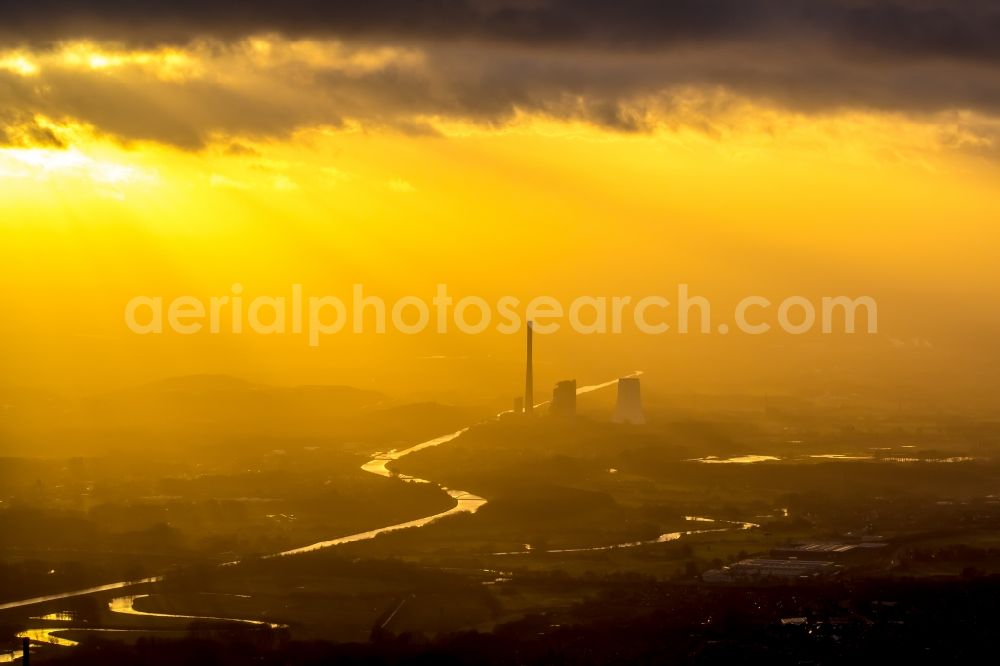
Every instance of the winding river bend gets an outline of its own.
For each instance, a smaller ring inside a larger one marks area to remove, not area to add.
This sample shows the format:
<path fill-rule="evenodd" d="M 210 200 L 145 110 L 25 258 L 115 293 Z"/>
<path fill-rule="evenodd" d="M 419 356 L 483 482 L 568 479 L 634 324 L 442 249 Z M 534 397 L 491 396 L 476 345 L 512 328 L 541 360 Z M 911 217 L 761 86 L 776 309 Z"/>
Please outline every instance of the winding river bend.
<path fill-rule="evenodd" d="M 486 499 L 466 491 L 446 488 L 432 481 L 389 471 L 389 464 L 413 453 L 447 443 L 456 439 L 469 430 L 473 426 L 468 426 L 451 433 L 414 445 L 405 449 L 378 453 L 361 467 L 366 472 L 385 477 L 393 477 L 409 483 L 429 483 L 437 485 L 457 502 L 455 506 L 445 511 L 425 517 L 364 532 L 323 541 L 273 554 L 266 557 L 276 557 L 300 554 L 334 546 L 370 539 L 384 533 L 414 527 L 421 527 L 448 516 L 463 513 L 474 513 L 487 503 Z M 614 379 L 603 383 L 578 387 L 577 396 L 616 385 L 618 380 Z M 641 375 L 642 371 L 635 371 L 626 377 L 635 377 Z M 509 413 L 509 410 L 496 414 L 495 419 Z M 536 408 L 547 405 L 548 401 L 535 404 Z"/>
<path fill-rule="evenodd" d="M 741 530 L 747 530 L 760 527 L 758 524 L 750 522 L 718 520 L 710 518 L 697 516 L 685 516 L 685 521 L 701 523 L 715 523 L 723 526 L 710 528 L 684 530 L 664 533 L 653 539 L 640 540 L 621 543 L 597 546 L 555 549 L 534 549 L 527 543 L 524 550 L 491 553 L 498 556 L 538 554 L 564 554 L 594 552 L 631 548 L 674 541 L 686 536 Z"/>
<path fill-rule="evenodd" d="M 486 503 L 485 499 L 464 491 L 441 488 L 457 501 L 455 506 L 443 512 L 401 523 L 386 526 L 367 531 L 339 537 L 292 549 L 266 555 L 267 558 L 296 555 L 343 544 L 371 539 L 383 533 L 413 527 L 420 527 L 447 516 L 463 512 L 474 512 Z M 29 606 L 54 601 L 110 591 L 121 590 L 164 580 L 162 576 L 153 576 L 141 579 L 115 582 L 66 592 L 47 595 L 16 601 L 0 603 L 0 611 Z M 411 453 L 452 441 L 470 429 L 466 427 L 454 432 L 415 445 L 406 449 L 377 454 L 362 466 L 363 471 L 387 477 L 394 476 L 387 468 L 389 463 Z M 403 481 L 417 483 L 431 483 L 433 482 L 404 475 L 395 475 Z M 240 560 L 225 562 L 220 566 L 233 566 L 239 564 Z"/>
<path fill-rule="evenodd" d="M 393 531 L 427 525 L 442 518 L 460 513 L 474 513 L 487 503 L 486 499 L 465 491 L 438 486 L 456 501 L 455 506 L 445 511 L 409 521 L 346 536 L 331 539 L 269 555 L 267 557 L 278 557 L 296 555 L 344 544 L 371 539 L 381 534 Z M 428 480 L 391 472 L 388 468 L 389 463 L 412 453 L 452 441 L 468 431 L 468 426 L 452 433 L 423 442 L 402 450 L 378 453 L 361 467 L 363 471 L 381 476 L 397 478 L 408 483 L 435 483 Z"/>

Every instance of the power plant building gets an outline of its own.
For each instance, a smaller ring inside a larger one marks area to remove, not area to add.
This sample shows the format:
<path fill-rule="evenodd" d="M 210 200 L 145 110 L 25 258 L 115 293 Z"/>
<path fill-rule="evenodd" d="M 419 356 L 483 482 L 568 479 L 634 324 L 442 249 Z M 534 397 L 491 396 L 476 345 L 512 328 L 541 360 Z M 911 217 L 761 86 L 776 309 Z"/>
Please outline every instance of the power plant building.
<path fill-rule="evenodd" d="M 577 385 L 576 380 L 565 380 L 557 383 L 553 389 L 552 398 L 550 405 L 550 412 L 553 416 L 568 417 L 572 417 L 576 415 L 576 395 Z"/>

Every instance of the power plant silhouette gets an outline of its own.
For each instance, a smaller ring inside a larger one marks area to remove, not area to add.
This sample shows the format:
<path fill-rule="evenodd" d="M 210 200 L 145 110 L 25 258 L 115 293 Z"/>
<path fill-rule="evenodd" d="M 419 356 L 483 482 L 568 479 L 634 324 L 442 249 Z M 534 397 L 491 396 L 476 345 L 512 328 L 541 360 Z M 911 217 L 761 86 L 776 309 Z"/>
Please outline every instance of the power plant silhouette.
<path fill-rule="evenodd" d="M 624 377 L 617 380 L 617 401 L 612 421 L 616 423 L 631 424 L 644 424 L 645 420 L 641 399 L 639 377 Z M 515 416 L 533 417 L 534 413 L 533 332 L 535 322 L 528 320 L 526 332 L 525 396 L 514 398 L 512 411 Z M 558 381 L 554 388 L 549 406 L 549 414 L 558 417 L 575 417 L 577 410 L 577 381 L 574 379 Z"/>
<path fill-rule="evenodd" d="M 571 417 L 576 415 L 576 397 L 577 385 L 576 380 L 564 380 L 557 383 L 553 390 L 552 399 L 550 406 L 550 414 L 556 416 Z"/>
<path fill-rule="evenodd" d="M 531 416 L 533 413 L 533 408 L 534 404 L 533 399 L 533 321 L 527 321 L 526 348 L 526 374 L 525 381 L 524 410 L 526 415 Z"/>

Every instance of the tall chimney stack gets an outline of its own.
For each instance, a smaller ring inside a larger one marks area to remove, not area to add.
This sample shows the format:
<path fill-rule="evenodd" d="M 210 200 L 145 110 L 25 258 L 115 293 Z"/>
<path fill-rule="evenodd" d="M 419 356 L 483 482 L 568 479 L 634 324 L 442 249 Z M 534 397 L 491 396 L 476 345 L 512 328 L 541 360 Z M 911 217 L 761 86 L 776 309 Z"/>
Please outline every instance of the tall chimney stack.
<path fill-rule="evenodd" d="M 532 346 L 533 328 L 533 321 L 529 320 L 527 323 L 527 349 L 526 372 L 525 384 L 524 407 L 524 413 L 530 417 L 533 413 L 533 350 Z"/>

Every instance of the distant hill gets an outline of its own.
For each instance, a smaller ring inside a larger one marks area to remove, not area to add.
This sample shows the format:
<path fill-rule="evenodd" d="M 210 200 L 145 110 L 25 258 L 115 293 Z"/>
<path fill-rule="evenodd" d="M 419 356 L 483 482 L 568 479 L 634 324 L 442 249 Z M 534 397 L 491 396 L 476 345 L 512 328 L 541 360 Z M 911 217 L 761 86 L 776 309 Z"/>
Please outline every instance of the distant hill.
<path fill-rule="evenodd" d="M 382 443 L 412 441 L 415 437 L 435 435 L 466 424 L 473 417 L 465 409 L 434 403 L 404 404 L 376 391 L 338 385 L 269 386 L 226 375 L 193 375 L 170 378 L 79 400 L 61 398 L 48 393 L 10 390 L 0 393 L 0 435 L 7 444 L 4 452 L 16 455 L 86 454 L 123 446 L 134 446 L 133 442 L 158 443 L 178 447 L 225 442 L 297 438 Z"/>
<path fill-rule="evenodd" d="M 131 390 L 132 392 L 145 390 L 152 391 L 175 391 L 182 392 L 205 391 L 234 390 L 247 390 L 259 386 L 244 379 L 222 374 L 197 374 L 172 377 L 148 383 Z"/>

